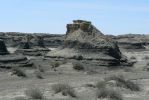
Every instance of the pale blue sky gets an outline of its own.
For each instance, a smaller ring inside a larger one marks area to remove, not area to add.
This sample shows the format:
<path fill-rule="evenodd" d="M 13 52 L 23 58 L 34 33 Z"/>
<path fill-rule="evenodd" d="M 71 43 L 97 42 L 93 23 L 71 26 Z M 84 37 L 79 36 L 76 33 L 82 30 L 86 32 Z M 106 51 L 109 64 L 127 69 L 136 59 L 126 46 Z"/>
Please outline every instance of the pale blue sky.
<path fill-rule="evenodd" d="M 107 34 L 115 34 L 113 35 L 121 34 L 134 33 L 149 34 L 149 0 L 0 0 L 0 31 L 7 32 L 39 32 L 43 32 L 57 34 L 64 34 L 66 30 L 66 25 L 67 23 L 71 23 L 73 19 L 82 19 L 92 21 L 93 24 L 104 33 Z"/>

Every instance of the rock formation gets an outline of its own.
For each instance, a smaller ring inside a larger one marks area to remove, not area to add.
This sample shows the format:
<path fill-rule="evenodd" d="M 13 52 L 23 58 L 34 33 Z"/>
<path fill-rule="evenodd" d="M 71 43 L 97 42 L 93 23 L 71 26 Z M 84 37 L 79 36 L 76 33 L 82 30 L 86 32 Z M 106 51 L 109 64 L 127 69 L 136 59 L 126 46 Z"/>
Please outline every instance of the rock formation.
<path fill-rule="evenodd" d="M 53 57 L 57 57 L 72 58 L 76 58 L 79 56 L 86 60 L 98 60 L 100 64 L 101 65 L 106 66 L 110 66 L 119 65 L 122 63 L 126 63 L 127 61 L 126 57 L 122 55 L 116 42 L 111 39 L 107 37 L 94 26 L 93 26 L 91 22 L 87 21 L 79 20 L 75 20 L 74 19 L 73 24 L 68 24 L 67 27 L 66 37 L 64 45 L 62 49 L 60 49 L 53 51 L 48 54 L 48 56 Z"/>
<path fill-rule="evenodd" d="M 19 66 L 17 67 L 27 66 L 31 66 L 32 65 L 29 61 L 28 59 L 27 61 L 27 58 L 25 56 L 16 54 L 9 54 L 9 52 L 8 52 L 4 42 L 3 40 L 0 40 L 0 68 L 10 68 L 15 67 Z"/>
<path fill-rule="evenodd" d="M 123 34 L 125 35 L 111 36 L 110 37 L 117 41 L 120 48 L 126 50 L 130 51 L 129 50 L 131 51 L 132 50 L 144 50 L 147 48 L 144 46 L 148 45 L 148 38 L 149 40 L 148 35 L 133 34 Z"/>
<path fill-rule="evenodd" d="M 41 36 L 36 36 L 37 38 L 37 46 L 42 47 L 40 48 L 45 48 L 44 42 L 44 38 Z"/>
<path fill-rule="evenodd" d="M 67 40 L 77 40 L 81 42 L 83 41 L 86 42 L 85 40 L 90 40 L 92 41 L 96 37 L 101 36 L 99 37 L 103 36 L 103 32 L 102 34 L 98 29 L 95 29 L 97 28 L 90 23 L 92 22 L 80 20 L 75 20 L 74 19 L 73 24 L 67 24 L 67 28 L 66 37 Z"/>
<path fill-rule="evenodd" d="M 0 39 L 0 55 L 4 55 L 9 53 L 3 40 Z"/>
<path fill-rule="evenodd" d="M 133 42 L 119 42 L 119 46 L 124 49 L 131 50 L 142 50 L 146 49 L 144 45 L 145 45 L 145 43 L 139 42 L 135 42 L 137 41 Z"/>
<path fill-rule="evenodd" d="M 16 54 L 8 54 L 10 55 L 6 55 L 0 56 L 0 68 L 6 68 L 7 69 L 15 67 L 31 67 L 32 65 L 32 64 L 25 56 Z"/>
<path fill-rule="evenodd" d="M 33 56 L 39 56 L 43 55 L 49 51 L 49 49 L 45 47 L 43 37 L 41 36 L 35 36 L 27 35 L 26 37 L 26 41 L 21 44 L 19 48 L 14 52 L 19 53 L 20 53 L 24 55 Z M 33 38 L 34 42 L 36 41 L 36 43 L 33 43 L 31 41 Z"/>

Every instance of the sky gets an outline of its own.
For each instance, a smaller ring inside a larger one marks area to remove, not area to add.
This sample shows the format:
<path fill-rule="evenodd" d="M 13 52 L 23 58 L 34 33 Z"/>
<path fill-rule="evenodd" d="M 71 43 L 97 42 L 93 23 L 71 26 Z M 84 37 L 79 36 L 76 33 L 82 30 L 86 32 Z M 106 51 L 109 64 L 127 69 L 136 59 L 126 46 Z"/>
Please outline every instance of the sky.
<path fill-rule="evenodd" d="M 137 34 L 149 34 L 149 0 L 0 0 L 0 31 L 3 32 L 20 32 L 41 33 L 62 34 L 66 34 L 66 24 L 71 23 L 72 23 L 72 20 L 79 19 L 91 21 L 94 26 L 95 26 L 101 31 L 105 34 L 110 34 L 115 35 L 132 33 Z"/>

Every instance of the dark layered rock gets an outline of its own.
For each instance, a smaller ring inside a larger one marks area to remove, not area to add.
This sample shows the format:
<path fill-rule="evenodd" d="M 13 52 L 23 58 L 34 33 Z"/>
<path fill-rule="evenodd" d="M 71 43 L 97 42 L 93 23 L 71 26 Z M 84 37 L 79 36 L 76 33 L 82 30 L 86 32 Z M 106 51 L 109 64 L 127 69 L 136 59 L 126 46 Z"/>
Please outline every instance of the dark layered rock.
<path fill-rule="evenodd" d="M 0 55 L 4 55 L 9 54 L 9 53 L 3 40 L 0 39 Z"/>
<path fill-rule="evenodd" d="M 64 41 L 65 36 L 62 34 L 58 34 L 42 33 L 28 33 L 12 32 L 0 32 L 0 39 L 1 39 L 5 42 L 6 46 L 11 47 L 16 47 L 20 46 L 19 48 L 23 49 L 23 47 L 26 49 L 30 47 L 25 46 L 26 44 L 26 38 L 25 40 L 26 35 L 31 35 L 32 38 L 29 44 L 31 45 L 29 46 L 33 48 L 35 46 L 43 47 L 43 45 L 46 47 L 56 47 L 61 45 L 65 42 Z M 43 38 L 43 41 L 39 39 L 40 37 Z"/>
<path fill-rule="evenodd" d="M 127 35 L 122 35 L 110 37 L 116 40 L 117 42 L 118 40 L 118 44 L 120 48 L 128 50 L 142 50 L 146 49 L 145 46 L 146 45 L 148 40 L 148 36 L 147 35 L 145 36 L 146 35 L 132 34 L 125 34 Z"/>
<path fill-rule="evenodd" d="M 126 57 L 121 53 L 117 44 L 117 42 L 116 42 L 111 39 L 107 37 L 94 26 L 93 26 L 91 22 L 87 21 L 79 20 L 75 20 L 74 19 L 73 24 L 68 24 L 67 27 L 66 38 L 64 44 L 65 45 L 61 48 L 56 50 L 49 53 L 48 56 L 53 57 L 61 57 L 73 59 L 74 58 L 79 58 L 76 56 L 81 56 L 83 60 L 98 60 L 99 64 L 103 66 L 115 66 L 120 65 L 125 62 L 126 64 L 127 60 Z"/>
<path fill-rule="evenodd" d="M 145 43 L 139 42 L 119 42 L 119 46 L 122 48 L 130 50 L 131 49 L 132 50 L 141 49 L 145 49 Z"/>
<path fill-rule="evenodd" d="M 24 49 L 31 49 L 31 46 L 29 42 L 25 42 L 22 47 Z"/>
<path fill-rule="evenodd" d="M 0 56 L 0 68 L 7 68 L 5 69 L 16 67 L 31 67 L 32 65 L 32 64 L 29 60 L 28 61 L 26 57 L 22 55 L 17 55 L 13 54 L 11 55 L 6 55 Z"/>
<path fill-rule="evenodd" d="M 9 54 L 4 42 L 5 41 L 0 40 L 0 68 L 7 68 L 18 67 L 16 66 L 20 67 L 27 66 L 31 66 L 32 65 L 26 57 L 22 55 L 13 54 Z"/>
<path fill-rule="evenodd" d="M 37 36 L 37 46 L 42 47 L 40 48 L 45 48 L 44 39 L 42 36 Z"/>
<path fill-rule="evenodd" d="M 50 51 L 49 49 L 45 47 L 44 42 L 44 37 L 43 36 L 35 35 L 37 36 L 27 35 L 26 38 L 26 42 L 22 42 L 20 45 L 20 47 L 14 52 L 17 53 L 18 53 L 29 56 L 42 56 L 46 54 L 46 53 Z M 31 41 L 32 40 L 36 41 L 36 43 Z"/>
<path fill-rule="evenodd" d="M 14 52 L 16 53 L 25 55 L 30 56 L 42 56 L 49 52 L 50 50 L 46 48 L 36 48 L 32 49 L 18 49 Z"/>

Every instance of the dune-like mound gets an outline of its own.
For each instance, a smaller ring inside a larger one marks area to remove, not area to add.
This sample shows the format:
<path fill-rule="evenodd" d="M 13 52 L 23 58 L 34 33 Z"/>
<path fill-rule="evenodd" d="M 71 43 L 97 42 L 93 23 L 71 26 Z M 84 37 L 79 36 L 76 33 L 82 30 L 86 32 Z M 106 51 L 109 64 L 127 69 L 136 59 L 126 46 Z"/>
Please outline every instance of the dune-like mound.
<path fill-rule="evenodd" d="M 78 20 L 74 20 L 72 24 L 67 24 L 67 29 L 65 42 L 63 48 L 58 49 L 49 53 L 48 56 L 53 57 L 57 57 L 72 58 L 70 59 L 77 58 L 81 57 L 79 58 L 86 60 L 98 60 L 100 64 L 101 65 L 106 66 L 110 66 L 119 65 L 123 62 L 124 63 L 128 62 L 127 61 L 126 57 L 122 55 L 116 42 L 111 39 L 107 37 L 93 25 L 92 24 L 92 23 L 88 21 Z"/>

